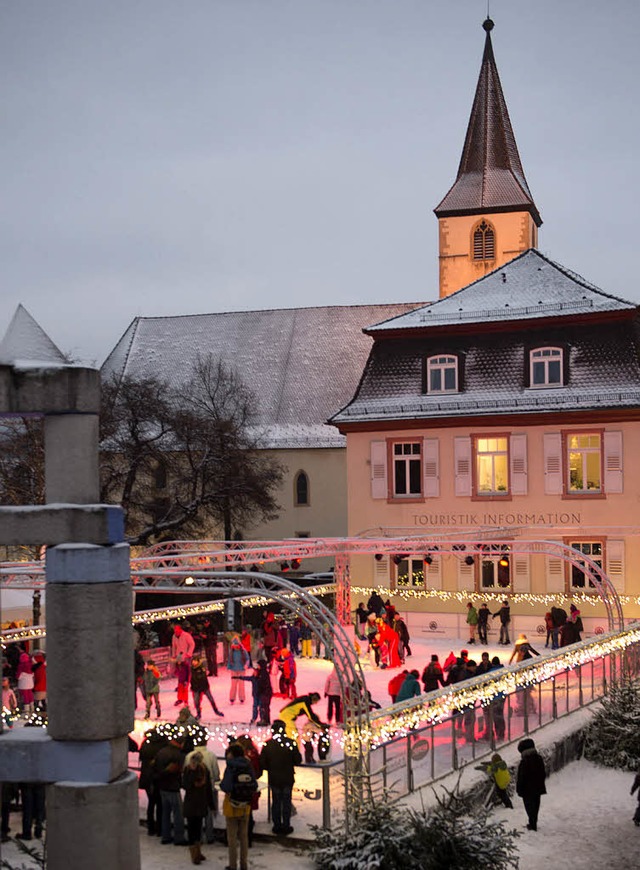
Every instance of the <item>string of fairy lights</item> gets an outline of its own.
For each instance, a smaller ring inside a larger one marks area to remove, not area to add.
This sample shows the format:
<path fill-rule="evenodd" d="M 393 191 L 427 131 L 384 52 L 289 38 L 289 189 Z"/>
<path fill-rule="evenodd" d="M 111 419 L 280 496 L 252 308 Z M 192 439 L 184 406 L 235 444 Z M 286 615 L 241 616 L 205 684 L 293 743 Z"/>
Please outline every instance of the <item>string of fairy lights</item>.
<path fill-rule="evenodd" d="M 507 592 L 503 590 L 474 593 L 469 590 L 455 591 L 428 589 L 398 588 L 391 590 L 387 587 L 351 585 L 351 592 L 356 597 L 368 598 L 375 592 L 394 601 L 427 601 L 431 599 L 441 602 L 455 602 L 463 605 L 471 598 L 480 598 L 488 603 L 499 603 L 506 599 L 512 604 L 524 604 L 547 609 L 554 605 L 565 605 L 572 602 L 594 608 L 603 602 L 598 595 L 575 591 L 571 595 L 560 592 L 548 593 L 527 593 Z M 134 613 L 132 619 L 134 626 L 162 620 L 177 621 L 224 610 L 224 601 L 205 601 L 198 603 L 172 606 Z M 5 632 L 0 639 L 2 643 L 39 640 L 46 636 L 46 629 L 42 626 L 22 626 Z M 273 601 L 264 595 L 252 595 L 237 599 L 243 608 L 268 606 Z M 334 583 L 304 589 L 307 593 L 317 596 L 333 594 L 337 588 Z M 640 596 L 619 595 L 622 606 L 632 604 L 640 605 Z M 295 599 L 295 593 L 281 593 L 282 598 Z"/>

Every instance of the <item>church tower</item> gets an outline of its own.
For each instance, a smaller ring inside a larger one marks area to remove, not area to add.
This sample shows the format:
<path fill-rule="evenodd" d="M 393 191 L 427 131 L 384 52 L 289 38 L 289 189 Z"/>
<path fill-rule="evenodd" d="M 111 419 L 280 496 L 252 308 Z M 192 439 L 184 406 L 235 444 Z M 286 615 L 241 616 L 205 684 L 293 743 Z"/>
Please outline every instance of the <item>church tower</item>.
<path fill-rule="evenodd" d="M 457 177 L 453 185 L 434 211 L 439 221 L 439 276 L 440 298 L 445 297 L 478 279 L 530 248 L 537 246 L 537 231 L 542 221 L 527 185 L 496 66 L 491 40 L 492 20 L 488 18 L 483 23 L 486 36 L 481 68 Z"/>

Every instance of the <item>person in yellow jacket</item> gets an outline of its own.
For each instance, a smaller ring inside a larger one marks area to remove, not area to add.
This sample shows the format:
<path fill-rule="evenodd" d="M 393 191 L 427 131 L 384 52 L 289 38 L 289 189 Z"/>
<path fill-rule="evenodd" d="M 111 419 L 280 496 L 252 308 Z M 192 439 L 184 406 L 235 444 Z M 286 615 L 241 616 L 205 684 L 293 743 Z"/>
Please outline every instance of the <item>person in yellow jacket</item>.
<path fill-rule="evenodd" d="M 511 781 L 511 776 L 508 767 L 506 763 L 498 753 L 492 755 L 490 763 L 486 767 L 486 771 L 492 778 L 494 782 L 496 793 L 505 807 L 513 809 L 513 805 L 508 793 L 508 788 Z"/>
<path fill-rule="evenodd" d="M 285 724 L 287 737 L 299 746 L 299 733 L 296 724 L 296 719 L 301 716 L 307 716 L 307 721 L 303 729 L 302 738 L 304 749 L 305 761 L 309 763 L 313 762 L 313 738 L 316 733 L 329 745 L 326 739 L 328 726 L 320 720 L 312 706 L 320 701 L 320 693 L 312 692 L 306 695 L 296 697 L 281 709 L 279 717 Z"/>

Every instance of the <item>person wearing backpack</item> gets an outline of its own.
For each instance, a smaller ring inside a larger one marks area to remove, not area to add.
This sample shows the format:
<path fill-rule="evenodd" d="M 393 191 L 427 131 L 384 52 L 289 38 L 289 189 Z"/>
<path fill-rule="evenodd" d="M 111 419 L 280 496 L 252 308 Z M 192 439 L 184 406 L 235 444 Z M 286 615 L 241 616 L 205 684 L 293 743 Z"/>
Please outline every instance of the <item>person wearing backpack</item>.
<path fill-rule="evenodd" d="M 506 763 L 499 754 L 495 753 L 491 756 L 491 761 L 486 767 L 486 772 L 492 777 L 495 787 L 495 792 L 503 804 L 506 808 L 513 809 L 513 805 L 508 792 L 508 788 L 511 781 L 511 776 L 508 767 Z"/>
<path fill-rule="evenodd" d="M 250 761 L 246 757 L 242 746 L 235 742 L 230 744 L 225 753 L 226 767 L 220 786 L 221 791 L 225 793 L 223 804 L 223 813 L 225 817 L 229 854 L 229 862 L 227 870 L 237 870 L 238 846 L 240 854 L 240 870 L 248 870 L 248 829 L 252 800 L 258 786 Z"/>

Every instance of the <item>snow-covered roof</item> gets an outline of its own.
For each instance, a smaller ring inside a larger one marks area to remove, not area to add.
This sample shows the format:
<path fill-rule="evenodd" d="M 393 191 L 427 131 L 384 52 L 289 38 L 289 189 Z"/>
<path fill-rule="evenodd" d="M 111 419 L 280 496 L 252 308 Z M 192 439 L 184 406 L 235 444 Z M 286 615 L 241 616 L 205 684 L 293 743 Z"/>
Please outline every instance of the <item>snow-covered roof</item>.
<path fill-rule="evenodd" d="M 613 320 L 601 317 L 561 321 L 556 317 L 531 323 L 524 319 L 499 332 L 482 328 L 480 317 L 478 329 L 461 331 L 423 328 L 409 332 L 390 330 L 377 336 L 356 395 L 350 403 L 332 418 L 337 425 L 402 420 L 430 420 L 467 417 L 491 417 L 508 414 L 549 413 L 629 408 L 640 408 L 640 344 L 635 306 L 585 288 L 586 299 L 602 300 L 603 311 L 628 309 L 631 315 Z M 564 385 L 532 389 L 527 380 L 530 350 L 546 346 L 562 348 L 565 376 Z M 428 394 L 425 389 L 425 361 L 430 355 L 455 354 L 458 360 L 459 392 L 448 394 Z M 414 318 L 411 313 L 386 324 L 387 328 Z M 519 298 L 514 294 L 511 299 L 514 307 Z M 481 282 L 474 285 L 477 291 Z"/>
<path fill-rule="evenodd" d="M 371 324 L 409 311 L 421 303 L 391 303 L 387 304 L 282 309 L 161 317 L 139 317 L 134 320 L 102 366 L 103 378 L 129 376 L 137 378 L 157 376 L 176 388 L 188 381 L 193 364 L 198 357 L 211 353 L 233 367 L 257 400 L 256 424 L 264 447 L 344 447 L 344 438 L 325 421 L 354 395 L 373 341 L 361 331 Z"/>
<path fill-rule="evenodd" d="M 64 355 L 24 307 L 20 304 L 17 308 L 15 313 L 0 344 L 0 365 L 10 365 L 16 368 L 41 368 L 46 369 L 68 365 L 68 361 Z"/>
<path fill-rule="evenodd" d="M 535 249 L 529 249 L 508 263 L 458 291 L 431 304 L 378 324 L 366 331 L 372 334 L 394 330 L 411 330 L 476 323 L 521 321 L 594 314 L 635 309 L 635 304 L 604 292 L 578 275 L 552 261 Z"/>

